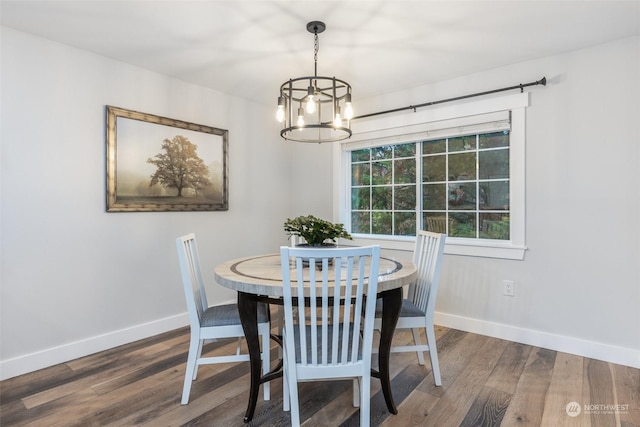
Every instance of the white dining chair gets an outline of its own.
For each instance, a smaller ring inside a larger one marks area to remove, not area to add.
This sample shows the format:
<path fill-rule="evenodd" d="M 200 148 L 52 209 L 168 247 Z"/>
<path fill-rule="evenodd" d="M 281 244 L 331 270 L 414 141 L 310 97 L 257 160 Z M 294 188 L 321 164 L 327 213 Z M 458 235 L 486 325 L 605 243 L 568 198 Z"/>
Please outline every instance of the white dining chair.
<path fill-rule="evenodd" d="M 370 398 L 371 352 L 379 266 L 380 246 L 372 246 L 353 248 L 293 248 L 282 246 L 281 251 L 285 320 L 283 347 L 284 357 L 283 410 L 291 410 L 291 424 L 295 427 L 300 425 L 298 382 L 320 380 L 354 379 L 353 406 L 360 406 L 360 426 L 370 426 Z M 290 258 L 295 263 L 290 266 Z"/>
<path fill-rule="evenodd" d="M 429 351 L 435 386 L 441 386 L 441 380 L 433 320 L 446 235 L 425 231 L 418 231 L 416 238 L 415 248 L 413 257 L 418 273 L 417 281 L 409 286 L 407 298 L 403 299 L 396 330 L 401 329 L 412 329 L 414 344 L 403 346 L 391 346 L 391 352 L 416 352 L 420 366 L 425 364 L 423 352 Z M 375 330 L 380 330 L 382 323 L 382 306 L 379 302 L 376 308 L 376 318 L 374 324 Z M 421 328 L 425 329 L 427 343 L 423 344 L 420 335 Z"/>
<path fill-rule="evenodd" d="M 192 382 L 196 380 L 199 365 L 208 364 L 249 361 L 249 353 L 241 353 L 241 346 L 244 333 L 240 320 L 237 303 L 209 306 L 201 273 L 198 250 L 195 235 L 192 233 L 176 239 L 178 255 L 191 329 L 191 335 L 181 402 L 184 406 L 188 403 Z M 268 305 L 260 303 L 258 307 L 258 331 L 262 341 L 262 359 L 263 375 L 270 370 L 270 321 Z M 235 354 L 222 356 L 202 357 L 202 348 L 205 340 L 227 339 L 225 338 L 239 338 Z M 270 396 L 269 382 L 264 382 L 264 400 L 269 400 Z"/>

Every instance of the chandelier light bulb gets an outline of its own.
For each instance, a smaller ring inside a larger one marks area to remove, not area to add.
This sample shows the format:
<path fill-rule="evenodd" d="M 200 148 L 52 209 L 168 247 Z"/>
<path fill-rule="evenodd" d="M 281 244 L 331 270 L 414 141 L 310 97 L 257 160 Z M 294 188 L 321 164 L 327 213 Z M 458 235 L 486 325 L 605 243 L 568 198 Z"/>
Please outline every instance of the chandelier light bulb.
<path fill-rule="evenodd" d="M 339 107 L 337 107 L 336 110 L 336 114 L 334 120 L 334 126 L 337 127 L 342 127 L 342 120 Z"/>
<path fill-rule="evenodd" d="M 276 116 L 277 121 L 281 123 L 284 121 L 285 115 L 284 100 L 282 96 L 278 96 L 278 103 L 277 107 Z"/>
<path fill-rule="evenodd" d="M 305 122 L 304 121 L 304 110 L 301 106 L 298 110 L 297 126 L 300 127 L 304 127 Z"/>
<path fill-rule="evenodd" d="M 351 100 L 351 94 L 347 94 L 345 98 L 345 112 L 344 112 L 346 120 L 350 120 L 353 118 L 354 114 L 352 105 Z"/>
<path fill-rule="evenodd" d="M 311 81 L 308 87 L 307 88 L 307 95 L 306 110 L 308 114 L 314 114 L 316 111 L 316 107 L 314 95 L 315 95 L 315 89 Z"/>
<path fill-rule="evenodd" d="M 345 106 L 345 117 L 347 120 L 351 120 L 352 119 L 354 114 L 353 111 L 352 105 L 351 103 L 347 103 Z"/>
<path fill-rule="evenodd" d="M 306 104 L 306 112 L 309 114 L 314 114 L 316 111 L 316 104 L 313 95 L 309 95 L 308 98 L 308 100 Z"/>

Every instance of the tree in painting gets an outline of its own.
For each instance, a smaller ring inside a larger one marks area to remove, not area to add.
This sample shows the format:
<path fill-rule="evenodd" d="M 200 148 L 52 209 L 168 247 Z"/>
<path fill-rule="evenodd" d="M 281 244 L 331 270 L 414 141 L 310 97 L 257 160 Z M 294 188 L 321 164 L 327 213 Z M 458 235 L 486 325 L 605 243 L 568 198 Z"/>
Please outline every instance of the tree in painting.
<path fill-rule="evenodd" d="M 202 189 L 212 184 L 209 175 L 209 169 L 201 158 L 197 155 L 197 145 L 190 142 L 188 138 L 178 135 L 171 139 L 164 139 L 162 146 L 163 152 L 159 153 L 153 158 L 149 158 L 147 162 L 156 166 L 158 168 L 151 176 L 150 187 L 158 183 L 167 188 L 175 188 L 178 192 L 177 196 L 181 197 L 184 189 L 190 188 L 194 190 L 196 194 Z"/>

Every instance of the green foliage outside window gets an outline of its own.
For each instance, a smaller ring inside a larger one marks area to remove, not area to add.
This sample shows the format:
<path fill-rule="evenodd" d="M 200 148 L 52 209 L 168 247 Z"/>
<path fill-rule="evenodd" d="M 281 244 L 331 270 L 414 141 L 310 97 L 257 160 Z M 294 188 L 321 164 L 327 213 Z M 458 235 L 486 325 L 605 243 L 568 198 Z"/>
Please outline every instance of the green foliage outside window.
<path fill-rule="evenodd" d="M 415 235 L 418 228 L 447 234 L 451 237 L 506 240 L 510 240 L 509 199 L 509 135 L 508 130 L 490 133 L 444 138 L 355 150 L 351 152 L 351 232 L 359 234 L 409 236 Z"/>

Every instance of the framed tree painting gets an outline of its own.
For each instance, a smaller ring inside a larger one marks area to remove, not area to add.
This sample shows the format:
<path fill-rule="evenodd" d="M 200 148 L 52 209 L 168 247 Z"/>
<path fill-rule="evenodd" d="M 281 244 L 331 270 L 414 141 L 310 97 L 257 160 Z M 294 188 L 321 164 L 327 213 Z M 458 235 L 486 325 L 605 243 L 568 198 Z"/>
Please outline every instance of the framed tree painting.
<path fill-rule="evenodd" d="M 107 177 L 107 212 L 203 211 L 219 211 L 228 210 L 228 131 L 221 129 L 124 109 L 107 105 L 106 110 Z"/>

